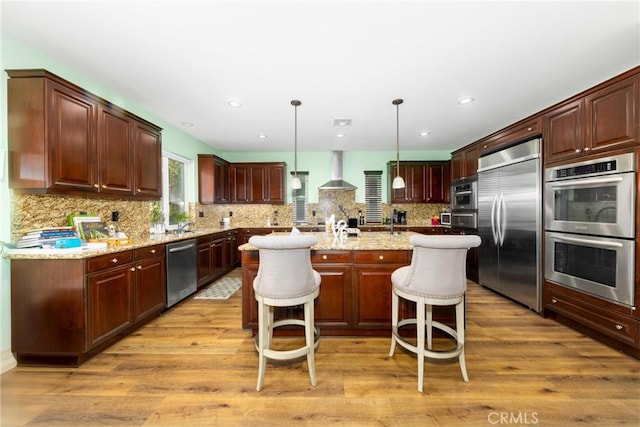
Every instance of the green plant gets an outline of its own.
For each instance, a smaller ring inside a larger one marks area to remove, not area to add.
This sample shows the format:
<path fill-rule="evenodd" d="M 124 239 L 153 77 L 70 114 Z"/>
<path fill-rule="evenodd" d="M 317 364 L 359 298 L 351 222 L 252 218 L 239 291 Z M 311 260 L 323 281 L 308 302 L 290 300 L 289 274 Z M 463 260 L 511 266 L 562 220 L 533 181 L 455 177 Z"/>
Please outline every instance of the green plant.
<path fill-rule="evenodd" d="M 160 203 L 156 201 L 156 202 L 151 203 L 150 210 L 150 223 L 153 224 L 159 224 L 164 223 L 165 219 L 165 217 L 164 213 L 161 208 Z"/>
<path fill-rule="evenodd" d="M 184 211 L 185 212 L 174 212 L 170 213 L 170 223 L 172 224 L 176 224 L 182 222 L 189 222 L 191 218 L 188 212 Z"/>

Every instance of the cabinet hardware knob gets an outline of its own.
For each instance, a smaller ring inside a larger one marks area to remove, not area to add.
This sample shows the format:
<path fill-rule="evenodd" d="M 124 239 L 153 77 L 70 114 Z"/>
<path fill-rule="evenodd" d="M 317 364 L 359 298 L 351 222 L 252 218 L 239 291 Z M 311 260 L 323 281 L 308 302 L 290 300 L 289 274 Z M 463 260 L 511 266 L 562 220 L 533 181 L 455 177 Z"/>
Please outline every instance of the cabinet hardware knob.
<path fill-rule="evenodd" d="M 154 250 L 153 248 L 150 252 L 150 253 L 155 254 L 156 252 L 155 248 Z"/>
<path fill-rule="evenodd" d="M 138 188 L 137 191 L 137 192 L 141 192 L 142 190 Z"/>
<path fill-rule="evenodd" d="M 99 186 L 97 183 L 95 184 L 94 185 L 95 188 L 99 188 Z"/>
<path fill-rule="evenodd" d="M 584 150 L 585 152 L 590 151 L 590 147 L 585 147 Z"/>
<path fill-rule="evenodd" d="M 580 153 L 582 151 L 579 149 L 575 149 L 576 154 L 577 153 Z"/>
<path fill-rule="evenodd" d="M 324 260 L 326 260 L 328 258 L 327 255 L 323 255 L 322 258 Z"/>
<path fill-rule="evenodd" d="M 534 128 L 531 127 L 527 128 L 527 131 L 532 131 L 533 129 Z"/>
<path fill-rule="evenodd" d="M 379 260 L 383 260 L 384 258 L 384 256 L 382 255 L 380 255 L 378 256 Z"/>
<path fill-rule="evenodd" d="M 102 188 L 105 188 L 106 190 L 107 186 L 106 184 L 102 184 Z"/>
<path fill-rule="evenodd" d="M 553 304 L 557 303 L 557 299 L 553 298 L 551 299 L 553 300 L 551 300 Z"/>
<path fill-rule="evenodd" d="M 138 265 L 137 268 L 138 270 L 142 270 L 142 266 L 140 265 Z"/>
<path fill-rule="evenodd" d="M 118 261 L 118 259 L 116 258 L 114 258 L 110 261 L 113 263 L 117 263 Z"/>
<path fill-rule="evenodd" d="M 132 268 L 131 266 L 130 271 L 135 272 L 135 268 L 133 266 Z"/>
<path fill-rule="evenodd" d="M 617 323 L 615 327 L 617 331 L 618 329 L 618 331 L 623 329 L 623 326 L 619 324 L 618 325 Z"/>

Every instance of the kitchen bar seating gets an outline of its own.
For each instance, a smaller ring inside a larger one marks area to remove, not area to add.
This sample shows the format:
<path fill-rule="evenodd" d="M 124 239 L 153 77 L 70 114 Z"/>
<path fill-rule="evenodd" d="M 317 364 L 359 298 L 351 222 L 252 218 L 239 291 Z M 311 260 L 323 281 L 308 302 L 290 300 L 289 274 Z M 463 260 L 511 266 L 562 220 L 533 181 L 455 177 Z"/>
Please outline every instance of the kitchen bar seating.
<path fill-rule="evenodd" d="M 417 355 L 418 363 L 418 391 L 423 391 L 424 363 L 425 357 L 436 359 L 448 359 L 458 357 L 463 379 L 468 383 L 468 376 L 466 371 L 464 347 L 464 297 L 466 290 L 466 256 L 468 249 L 480 245 L 481 239 L 476 235 L 437 236 L 415 235 L 409 239 L 414 248 L 411 264 L 397 269 L 392 274 L 392 335 L 389 356 L 393 356 L 396 343 Z M 440 306 L 455 305 L 456 319 L 456 330 L 442 323 L 432 319 L 432 309 L 433 305 Z M 455 340 L 455 348 L 448 350 L 432 350 L 433 327 L 440 329 Z M 416 303 L 416 318 L 398 319 L 400 298 Z M 407 325 L 416 325 L 417 338 L 415 345 L 400 336 L 399 329 Z M 425 327 L 427 337 L 425 349 Z"/>
<path fill-rule="evenodd" d="M 291 360 L 306 355 L 309 374 L 312 386 L 316 386 L 315 361 L 314 354 L 319 338 L 319 331 L 314 322 L 314 300 L 319 294 L 321 276 L 311 266 L 310 249 L 317 241 L 316 236 L 304 235 L 293 235 L 291 236 L 252 236 L 248 242 L 259 249 L 259 270 L 253 282 L 255 297 L 258 303 L 258 328 L 256 349 L 259 355 L 259 370 L 256 390 L 260 391 L 263 386 L 267 359 L 280 360 Z M 305 326 L 305 346 L 292 350 L 272 350 L 273 329 L 284 325 L 294 325 Z M 304 320 L 290 318 L 274 321 L 274 307 L 289 307 L 304 304 Z"/>

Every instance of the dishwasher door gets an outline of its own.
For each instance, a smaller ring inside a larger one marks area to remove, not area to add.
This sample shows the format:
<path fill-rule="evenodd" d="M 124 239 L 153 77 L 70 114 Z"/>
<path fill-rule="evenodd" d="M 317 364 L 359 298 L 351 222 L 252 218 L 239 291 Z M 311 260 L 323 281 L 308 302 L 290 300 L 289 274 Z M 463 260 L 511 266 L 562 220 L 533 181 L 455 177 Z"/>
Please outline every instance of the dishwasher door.
<path fill-rule="evenodd" d="M 191 239 L 169 244 L 166 245 L 166 272 L 167 276 L 166 285 L 167 292 L 166 297 L 166 304 L 169 308 L 197 291 L 197 262 L 196 239 Z"/>

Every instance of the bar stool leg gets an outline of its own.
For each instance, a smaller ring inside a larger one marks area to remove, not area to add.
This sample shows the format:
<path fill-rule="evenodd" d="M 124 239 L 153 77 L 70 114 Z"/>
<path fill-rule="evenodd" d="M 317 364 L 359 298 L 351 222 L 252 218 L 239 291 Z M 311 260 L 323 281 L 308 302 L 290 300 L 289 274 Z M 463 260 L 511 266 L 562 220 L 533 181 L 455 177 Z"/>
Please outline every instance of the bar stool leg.
<path fill-rule="evenodd" d="M 416 327 L 417 331 L 417 348 L 418 370 L 418 391 L 423 392 L 424 367 L 425 351 L 425 302 L 418 298 L 416 309 L 417 323 Z"/>
<path fill-rule="evenodd" d="M 266 368 L 266 358 L 264 354 L 265 345 L 268 341 L 267 335 L 270 334 L 270 325 L 268 324 L 269 310 L 268 306 L 265 313 L 265 306 L 262 302 L 258 302 L 258 342 L 259 364 L 258 378 L 257 383 L 256 390 L 259 391 L 263 388 L 264 376 Z"/>
<path fill-rule="evenodd" d="M 464 382 L 469 382 L 469 381 L 466 369 L 465 354 L 465 312 L 464 297 L 461 302 L 456 305 L 456 320 L 457 342 L 458 346 L 462 346 L 462 350 L 459 356 L 459 362 Z"/>
<path fill-rule="evenodd" d="M 389 353 L 389 356 L 393 356 L 395 350 L 396 344 L 396 336 L 398 325 L 399 297 L 396 293 L 392 291 L 392 316 L 391 345 Z"/>
<path fill-rule="evenodd" d="M 304 304 L 305 330 L 307 353 L 307 362 L 311 385 L 315 387 L 317 383 L 315 368 L 315 359 L 314 336 L 314 305 L 312 300 Z"/>

